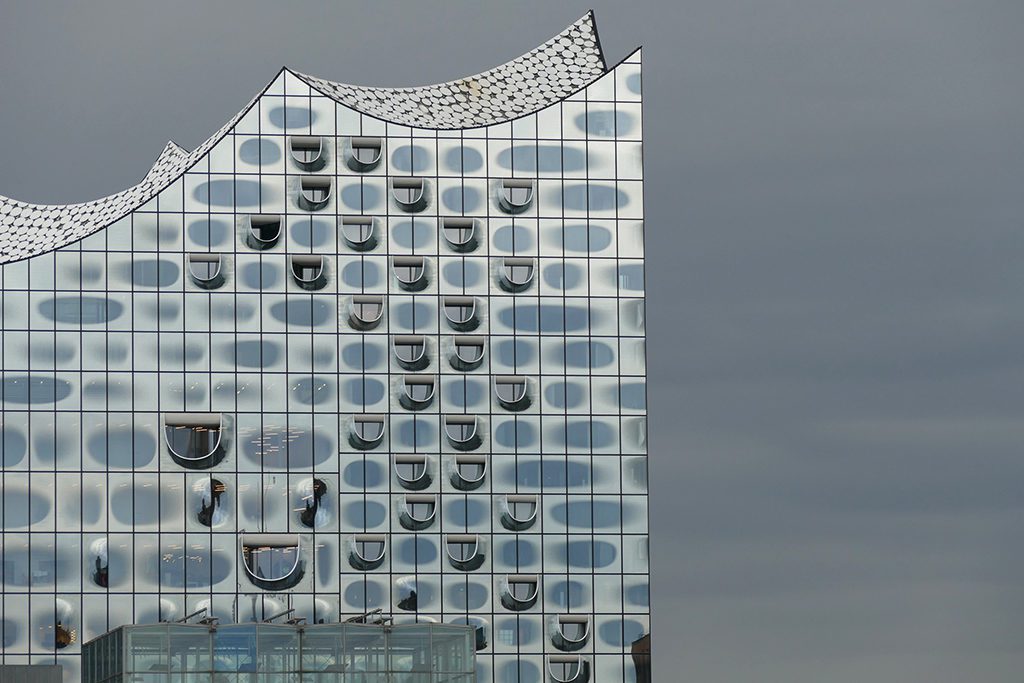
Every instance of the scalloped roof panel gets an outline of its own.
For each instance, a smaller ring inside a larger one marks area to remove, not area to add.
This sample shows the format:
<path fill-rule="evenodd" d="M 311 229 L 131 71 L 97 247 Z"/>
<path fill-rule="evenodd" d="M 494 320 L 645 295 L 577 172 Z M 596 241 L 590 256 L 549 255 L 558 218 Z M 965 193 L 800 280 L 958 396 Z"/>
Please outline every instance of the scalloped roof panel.
<path fill-rule="evenodd" d="M 586 14 L 557 36 L 523 56 L 481 74 L 438 85 L 396 89 L 352 86 L 291 72 L 314 89 L 356 111 L 390 122 L 422 128 L 439 129 L 479 127 L 508 121 L 543 109 L 577 92 L 607 72 L 592 11 Z M 104 198 L 79 204 L 59 205 L 30 204 L 0 195 L 0 264 L 19 260 L 64 247 L 120 220 L 150 200 L 201 160 L 240 120 L 262 96 L 266 89 L 198 148 L 189 153 L 170 141 L 141 182 L 127 189 Z"/>
<path fill-rule="evenodd" d="M 442 84 L 407 88 L 380 88 L 355 86 L 321 79 L 296 72 L 291 72 L 312 87 L 354 110 L 391 122 L 422 128 L 453 129 L 485 126 L 503 122 L 534 112 L 571 95 L 605 72 L 606 68 L 592 13 L 588 13 L 551 40 L 521 57 L 483 73 Z"/>

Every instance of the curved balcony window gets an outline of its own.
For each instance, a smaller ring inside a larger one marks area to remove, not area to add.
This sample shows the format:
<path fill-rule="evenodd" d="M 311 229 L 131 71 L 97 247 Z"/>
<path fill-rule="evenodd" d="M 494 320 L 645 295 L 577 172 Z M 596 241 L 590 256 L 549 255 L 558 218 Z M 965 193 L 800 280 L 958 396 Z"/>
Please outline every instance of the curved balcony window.
<path fill-rule="evenodd" d="M 321 255 L 292 255 L 290 259 L 290 266 L 293 278 L 300 287 L 307 290 L 320 290 L 327 284 L 326 263 L 325 257 Z"/>
<path fill-rule="evenodd" d="M 478 427 L 478 420 L 476 416 L 468 415 L 450 415 L 445 417 L 444 424 L 444 431 L 450 445 L 457 450 L 467 451 L 478 448 L 481 444 Z"/>
<path fill-rule="evenodd" d="M 109 588 L 109 565 L 108 542 L 106 538 L 101 538 L 93 542 L 89 548 L 89 556 L 91 564 L 89 568 L 94 585 L 104 588 Z"/>
<path fill-rule="evenodd" d="M 534 278 L 535 269 L 533 260 L 528 258 L 521 258 L 507 257 L 503 259 L 500 282 L 502 288 L 511 292 L 520 292 L 529 288 Z"/>
<path fill-rule="evenodd" d="M 190 469 L 204 469 L 215 466 L 224 456 L 222 437 L 223 415 L 219 413 L 176 413 L 165 415 L 164 424 L 165 443 L 172 458 L 177 464 Z"/>
<path fill-rule="evenodd" d="M 435 378 L 431 376 L 415 375 L 407 375 L 403 377 L 400 399 L 401 405 L 408 410 L 423 410 L 432 403 L 435 392 Z"/>
<path fill-rule="evenodd" d="M 349 563 L 353 568 L 364 571 L 368 571 L 380 567 L 384 561 L 386 546 L 386 539 L 385 535 L 365 534 L 355 535 L 352 541 L 349 554 Z"/>
<path fill-rule="evenodd" d="M 548 672 L 551 679 L 554 683 L 585 683 L 588 679 L 587 663 L 579 656 L 557 655 L 548 657 Z"/>
<path fill-rule="evenodd" d="M 414 177 L 400 177 L 392 179 L 392 194 L 400 208 L 407 212 L 420 212 L 427 206 L 424 178 Z"/>
<path fill-rule="evenodd" d="M 583 648 L 587 642 L 590 632 L 590 620 L 588 616 L 572 615 L 559 615 L 557 619 L 557 629 L 553 632 L 552 641 L 557 648 L 564 651 L 574 651 Z"/>
<path fill-rule="evenodd" d="M 297 166 L 306 171 L 316 171 L 322 169 L 326 164 L 326 154 L 324 138 L 318 136 L 291 136 L 289 140 L 290 155 Z"/>
<path fill-rule="evenodd" d="M 499 403 L 503 407 L 512 411 L 520 411 L 526 409 L 530 404 L 527 387 L 527 378 L 513 375 L 495 376 L 495 393 Z"/>
<path fill-rule="evenodd" d="M 193 490 L 198 498 L 198 510 L 196 510 L 197 520 L 204 526 L 212 528 L 220 525 L 225 521 L 227 514 L 222 505 L 222 498 L 226 490 L 225 484 L 216 478 L 204 478 L 194 485 Z"/>
<path fill-rule="evenodd" d="M 465 455 L 456 455 L 455 466 L 450 478 L 452 485 L 457 489 L 464 491 L 476 490 L 485 482 L 487 461 L 484 455 Z"/>
<path fill-rule="evenodd" d="M 434 494 L 406 494 L 400 510 L 399 519 L 402 526 L 407 529 L 415 531 L 422 530 L 430 527 L 436 518 L 437 500 Z"/>
<path fill-rule="evenodd" d="M 282 590 L 293 587 L 300 581 L 304 574 L 304 563 L 301 556 L 300 537 L 295 534 L 242 534 L 240 543 L 242 560 L 246 575 L 251 583 L 266 590 Z"/>
<path fill-rule="evenodd" d="M 450 359 L 452 367 L 461 371 L 468 371 L 479 367 L 484 358 L 485 336 L 455 336 L 454 341 L 454 352 Z"/>
<path fill-rule="evenodd" d="M 527 210 L 532 202 L 534 194 L 534 181 L 526 179 L 507 178 L 501 181 L 499 204 L 504 211 L 514 214 L 521 213 Z"/>
<path fill-rule="evenodd" d="M 428 285 L 426 274 L 426 263 L 423 256 L 394 256 L 393 261 L 393 271 L 400 287 L 409 291 L 420 291 Z"/>
<path fill-rule="evenodd" d="M 479 568 L 483 564 L 485 557 L 481 547 L 480 537 L 474 534 L 449 534 L 446 538 L 446 552 L 451 566 L 462 571 L 471 571 Z"/>
<path fill-rule="evenodd" d="M 450 326 L 454 329 L 461 331 L 469 331 L 476 328 L 480 323 L 476 313 L 476 302 L 475 297 L 457 296 L 444 297 L 443 304 L 444 314 Z"/>
<path fill-rule="evenodd" d="M 449 247 L 454 251 L 462 253 L 470 252 L 476 249 L 479 244 L 476 227 L 476 222 L 473 218 L 453 217 L 442 219 L 442 233 Z"/>
<path fill-rule="evenodd" d="M 535 575 L 508 575 L 502 583 L 500 599 L 503 606 L 507 609 L 513 611 L 524 611 L 535 605 L 539 594 L 539 577 Z"/>
<path fill-rule="evenodd" d="M 330 199 L 332 186 L 331 179 L 327 177 L 319 176 L 303 176 L 300 180 L 300 189 L 298 201 L 300 208 L 309 211 L 317 211 L 326 207 Z"/>
<path fill-rule="evenodd" d="M 378 166 L 382 158 L 382 139 L 377 137 L 353 137 L 349 140 L 345 163 L 355 172 L 366 172 L 372 170 Z"/>
<path fill-rule="evenodd" d="M 351 248 L 358 251 L 369 251 L 377 246 L 377 238 L 375 234 L 373 219 L 369 216 L 344 216 L 339 220 L 343 241 Z"/>
<path fill-rule="evenodd" d="M 394 459 L 394 469 L 397 477 L 402 487 L 411 490 L 422 490 L 431 484 L 432 478 L 429 472 L 427 455 L 408 454 L 406 455 L 396 455 Z"/>
<path fill-rule="evenodd" d="M 222 266 L 222 258 L 221 254 L 197 253 L 188 254 L 188 262 L 190 278 L 196 285 L 205 289 L 215 289 L 221 287 L 225 281 Z"/>
<path fill-rule="evenodd" d="M 257 214 L 248 216 L 248 232 L 246 236 L 246 241 L 251 248 L 262 250 L 269 249 L 278 243 L 281 235 L 283 220 L 281 215 L 263 214 Z"/>
<path fill-rule="evenodd" d="M 394 353 L 399 365 L 408 370 L 422 370 L 430 363 L 426 353 L 426 338 L 421 335 L 399 335 L 394 337 L 393 342 Z"/>
<path fill-rule="evenodd" d="M 383 441 L 385 421 L 385 416 L 381 414 L 362 414 L 354 417 L 349 439 L 350 444 L 354 447 L 361 450 L 369 450 L 377 447 Z"/>
<path fill-rule="evenodd" d="M 67 601 L 60 598 L 55 598 L 54 623 L 54 647 L 57 649 L 63 649 L 74 643 L 77 637 L 76 631 L 74 627 L 74 608 Z"/>
<path fill-rule="evenodd" d="M 376 295 L 358 295 L 353 297 L 350 309 L 349 322 L 352 327 L 359 330 L 367 330 L 375 328 L 382 320 L 384 312 L 384 300 L 382 296 Z"/>
<path fill-rule="evenodd" d="M 301 482 L 297 487 L 301 499 L 300 508 L 300 521 L 306 528 L 321 528 L 329 522 L 329 513 L 326 496 L 329 488 L 324 481 L 318 478 L 313 478 Z"/>
<path fill-rule="evenodd" d="M 502 511 L 501 520 L 503 526 L 512 531 L 520 531 L 530 528 L 536 521 L 539 509 L 537 495 L 508 495 L 505 499 Z"/>

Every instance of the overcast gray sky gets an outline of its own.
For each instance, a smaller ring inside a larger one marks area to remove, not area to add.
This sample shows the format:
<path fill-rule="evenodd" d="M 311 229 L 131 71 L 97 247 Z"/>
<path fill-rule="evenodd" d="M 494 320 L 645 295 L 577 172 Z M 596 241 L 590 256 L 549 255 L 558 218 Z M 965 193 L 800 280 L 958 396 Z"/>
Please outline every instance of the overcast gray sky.
<path fill-rule="evenodd" d="M 612 62 L 644 44 L 654 597 L 655 679 L 660 683 L 1020 682 L 1024 677 L 1024 148 L 1024 4 L 1018 0 L 692 0 L 653 2 L 610 0 L 594 3 L 603 44 Z M 194 148 L 244 105 L 285 64 L 326 78 L 375 85 L 425 84 L 467 75 L 520 55 L 576 20 L 590 5 L 565 2 L 294 2 L 50 3 L 5 1 L 0 11 L 0 194 L 38 202 L 79 202 L 121 190 L 141 178 L 168 138 Z"/>

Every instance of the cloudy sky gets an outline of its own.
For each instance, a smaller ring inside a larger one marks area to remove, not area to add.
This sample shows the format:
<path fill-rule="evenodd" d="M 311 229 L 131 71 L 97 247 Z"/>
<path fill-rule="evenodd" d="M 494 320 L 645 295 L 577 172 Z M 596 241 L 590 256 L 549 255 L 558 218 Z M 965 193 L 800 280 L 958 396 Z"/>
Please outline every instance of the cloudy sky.
<path fill-rule="evenodd" d="M 641 43 L 645 46 L 648 289 L 656 680 L 695 683 L 1021 682 L 1024 672 L 1024 144 L 1024 4 L 1017 0 L 663 0 L 595 3 L 604 48 L 613 62 Z M 374 85 L 413 85 L 448 80 L 507 61 L 549 38 L 589 8 L 572 2 L 388 2 L 217 2 L 115 3 L 97 0 L 86 3 L 4 2 L 0 15 L 0 193 L 24 200 L 57 203 L 83 201 L 120 190 L 141 178 L 168 138 L 192 149 L 246 103 L 284 64 L 328 78 Z"/>

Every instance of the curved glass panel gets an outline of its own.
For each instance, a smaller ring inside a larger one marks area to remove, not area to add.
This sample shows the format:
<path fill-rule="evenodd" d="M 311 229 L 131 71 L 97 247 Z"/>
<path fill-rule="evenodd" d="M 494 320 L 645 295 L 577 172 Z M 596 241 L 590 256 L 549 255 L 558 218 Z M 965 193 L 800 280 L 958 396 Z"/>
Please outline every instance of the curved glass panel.
<path fill-rule="evenodd" d="M 212 528 L 221 525 L 227 518 L 227 513 L 222 504 L 222 498 L 226 490 L 226 485 L 218 479 L 208 478 L 199 481 L 193 486 L 193 490 L 197 497 L 198 508 L 196 512 L 197 520 L 204 526 Z"/>
<path fill-rule="evenodd" d="M 353 137 L 348 140 L 346 159 L 346 164 L 355 172 L 367 172 L 378 166 L 382 158 L 382 142 L 380 137 Z"/>
<path fill-rule="evenodd" d="M 437 500 L 434 494 L 406 494 L 404 498 L 399 516 L 400 522 L 404 528 L 411 530 L 420 530 L 430 527 L 436 518 Z"/>
<path fill-rule="evenodd" d="M 316 171 L 322 169 L 326 164 L 325 144 L 323 138 L 318 136 L 291 136 L 289 140 L 289 148 L 291 157 L 298 167 L 307 171 Z"/>
<path fill-rule="evenodd" d="M 296 488 L 300 498 L 298 509 L 300 510 L 300 521 L 306 528 L 322 528 L 330 522 L 329 498 L 326 497 L 328 486 L 322 479 L 312 478 L 300 482 Z"/>
<path fill-rule="evenodd" d="M 398 335 L 393 338 L 393 347 L 395 356 L 399 365 L 408 370 L 423 370 L 429 363 L 429 359 L 426 354 L 426 338 L 421 335 Z"/>
<path fill-rule="evenodd" d="M 192 469 L 204 469 L 215 466 L 223 457 L 222 438 L 223 415 L 219 413 L 172 413 L 164 416 L 164 432 L 165 442 L 172 459 L 181 466 Z"/>
<path fill-rule="evenodd" d="M 458 450 L 472 450 L 480 446 L 481 440 L 478 431 L 478 421 L 476 416 L 468 415 L 450 415 L 445 417 L 444 424 L 445 435 L 452 447 Z"/>
<path fill-rule="evenodd" d="M 361 330 L 368 330 L 377 326 L 383 317 L 384 309 L 384 300 L 382 296 L 374 295 L 359 295 L 353 296 L 350 309 L 349 322 L 353 328 Z"/>
<path fill-rule="evenodd" d="M 481 548 L 479 536 L 472 534 L 449 534 L 445 541 L 446 552 L 451 566 L 462 571 L 471 571 L 479 568 L 483 563 L 485 558 Z"/>
<path fill-rule="evenodd" d="M 485 481 L 487 460 L 484 455 L 456 455 L 454 469 L 450 478 L 452 485 L 459 490 L 467 491 L 479 488 Z"/>
<path fill-rule="evenodd" d="M 408 410 L 422 410 L 429 406 L 434 398 L 436 382 L 434 376 L 412 375 L 405 375 L 402 384 L 402 393 L 400 397 L 400 404 Z"/>
<path fill-rule="evenodd" d="M 520 292 L 529 288 L 534 278 L 535 267 L 532 259 L 526 258 L 507 257 L 503 259 L 500 283 L 503 289 L 512 292 Z"/>
<path fill-rule="evenodd" d="M 486 338 L 482 336 L 455 336 L 454 341 L 454 353 L 451 358 L 451 364 L 456 370 L 468 371 L 479 367 L 483 360 Z"/>
<path fill-rule="evenodd" d="M 447 244 L 454 251 L 462 253 L 470 252 L 476 249 L 479 244 L 477 237 L 476 221 L 472 218 L 458 217 L 442 219 L 442 233 Z"/>
<path fill-rule="evenodd" d="M 380 567 L 384 561 L 386 546 L 386 539 L 385 535 L 367 534 L 355 535 L 351 544 L 349 556 L 350 565 L 356 569 L 367 571 Z"/>
<path fill-rule="evenodd" d="M 590 620 L 588 616 L 572 615 L 558 615 L 557 620 L 557 628 L 552 635 L 552 642 L 558 649 L 566 651 L 574 651 L 583 648 L 589 638 L 590 630 Z"/>
<path fill-rule="evenodd" d="M 423 178 L 415 177 L 402 177 L 392 179 L 392 195 L 401 209 L 408 212 L 420 212 L 426 207 L 425 182 Z"/>
<path fill-rule="evenodd" d="M 499 204 L 502 209 L 508 213 L 516 214 L 526 211 L 532 202 L 534 193 L 534 185 L 533 180 L 508 178 L 501 181 Z"/>
<path fill-rule="evenodd" d="M 521 411 L 528 407 L 530 403 L 528 395 L 526 378 L 512 375 L 495 377 L 495 394 L 500 404 L 508 410 Z"/>
<path fill-rule="evenodd" d="M 295 534 L 250 534 L 242 533 L 240 540 L 242 564 L 250 582 L 259 587 L 268 590 L 281 590 L 295 586 L 301 579 L 304 573 L 304 563 L 301 556 L 300 537 Z"/>
<path fill-rule="evenodd" d="M 355 447 L 361 450 L 368 450 L 376 447 L 382 442 L 384 434 L 385 416 L 381 414 L 364 414 L 354 416 L 349 442 Z"/>
<path fill-rule="evenodd" d="M 193 253 L 188 255 L 188 263 L 190 278 L 196 285 L 205 289 L 214 289 L 223 285 L 225 281 L 222 271 L 222 256 L 218 254 Z"/>
<path fill-rule="evenodd" d="M 299 207 L 308 211 L 315 211 L 323 209 L 328 204 L 331 194 L 332 184 L 330 178 L 319 176 L 303 176 L 300 180 L 298 203 Z"/>
<path fill-rule="evenodd" d="M 502 583 L 501 602 L 506 609 L 513 611 L 523 611 L 528 609 L 536 603 L 539 592 L 539 577 L 535 575 L 508 575 Z"/>
<path fill-rule="evenodd" d="M 444 314 L 450 326 L 456 330 L 467 331 L 475 328 L 479 323 L 476 313 L 476 301 L 474 297 L 456 296 L 446 296 L 443 301 Z"/>
<path fill-rule="evenodd" d="M 248 232 L 246 236 L 246 241 L 251 248 L 262 250 L 271 248 L 279 241 L 282 230 L 283 219 L 281 215 L 263 214 L 257 214 L 248 216 Z"/>
<path fill-rule="evenodd" d="M 400 287 L 405 290 L 414 291 L 422 290 L 427 286 L 426 269 L 426 263 L 423 256 L 394 256 L 393 261 L 393 271 Z"/>
<path fill-rule="evenodd" d="M 548 671 L 551 678 L 555 683 L 583 683 L 588 680 L 587 669 L 586 663 L 579 655 L 574 656 L 552 656 L 548 658 Z"/>
<path fill-rule="evenodd" d="M 400 483 L 404 488 L 412 490 L 420 490 L 430 485 L 432 479 L 429 472 L 427 455 L 409 454 L 407 455 L 396 455 L 394 459 L 394 469 Z"/>
<path fill-rule="evenodd" d="M 536 521 L 539 509 L 537 495 L 520 495 L 507 495 L 503 505 L 501 520 L 504 527 L 513 531 L 520 531 L 530 528 Z"/>
<path fill-rule="evenodd" d="M 292 255 L 290 259 L 290 266 L 292 275 L 296 283 L 304 289 L 311 290 L 322 289 L 327 283 L 325 256 L 320 255 Z"/>
<path fill-rule="evenodd" d="M 343 216 L 339 221 L 342 237 L 346 244 L 354 250 L 363 251 L 373 250 L 377 244 L 373 220 L 371 216 Z"/>

